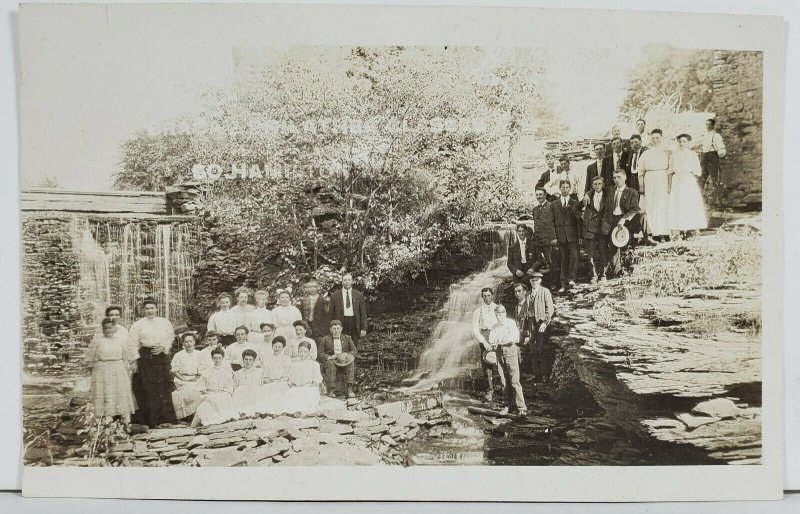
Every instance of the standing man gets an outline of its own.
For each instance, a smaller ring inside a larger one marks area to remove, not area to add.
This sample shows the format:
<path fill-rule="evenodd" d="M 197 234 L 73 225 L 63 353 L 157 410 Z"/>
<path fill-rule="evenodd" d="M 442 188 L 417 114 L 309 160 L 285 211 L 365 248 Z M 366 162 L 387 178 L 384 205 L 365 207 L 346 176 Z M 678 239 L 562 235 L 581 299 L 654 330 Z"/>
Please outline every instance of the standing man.
<path fill-rule="evenodd" d="M 614 125 L 611 130 L 611 142 L 605 146 L 605 154 L 610 155 L 612 151 L 613 145 L 613 140 L 619 137 L 621 146 L 621 151 L 627 152 L 629 149 L 629 141 L 621 138 L 621 129 L 619 125 Z"/>
<path fill-rule="evenodd" d="M 611 147 L 610 158 L 612 167 L 611 168 L 612 172 L 618 169 L 624 169 L 629 158 L 628 152 L 623 147 L 622 139 L 619 137 L 614 137 L 611 142 Z"/>
<path fill-rule="evenodd" d="M 518 344 L 520 334 L 515 321 L 506 317 L 506 310 L 504 306 L 498 304 L 495 308 L 496 323 L 492 328 L 489 335 L 489 344 L 496 351 L 498 363 L 498 371 L 504 378 L 503 398 L 504 406 L 500 413 L 504 415 L 509 413 L 509 409 L 514 409 L 520 417 L 525 416 L 527 412 L 520 380 L 520 369 L 519 365 L 520 359 Z"/>
<path fill-rule="evenodd" d="M 638 174 L 638 168 L 639 160 L 642 154 L 647 148 L 646 146 L 642 146 L 642 138 L 637 134 L 633 134 L 630 139 L 631 148 L 627 156 L 627 160 L 624 164 L 623 168 L 626 172 L 626 185 L 636 190 L 641 193 Z"/>
<path fill-rule="evenodd" d="M 559 273 L 560 257 L 558 254 L 556 237 L 554 223 L 553 204 L 547 200 L 547 195 L 545 189 L 537 189 L 535 193 L 537 202 L 532 210 L 532 214 L 534 225 L 534 232 L 533 237 L 534 245 L 541 249 L 545 259 L 545 265 L 549 270 L 548 274 L 549 278 L 548 282 L 554 285 L 558 283 L 559 279 Z"/>
<path fill-rule="evenodd" d="M 342 288 L 332 295 L 331 306 L 331 319 L 341 321 L 343 328 L 343 333 L 350 336 L 357 348 L 360 337 L 366 336 L 367 324 L 367 313 L 365 300 L 362 293 L 352 288 L 353 282 L 353 278 L 351 274 L 347 273 L 342 276 L 341 282 Z"/>
<path fill-rule="evenodd" d="M 487 390 L 485 394 L 485 398 L 487 402 L 493 401 L 493 371 L 496 366 L 485 362 L 482 357 L 483 351 L 490 349 L 489 338 L 491 328 L 497 324 L 497 320 L 495 310 L 497 306 L 493 300 L 493 293 L 492 289 L 487 287 L 481 290 L 481 303 L 479 307 L 474 310 L 472 327 L 473 329 L 473 335 L 478 342 L 480 347 L 479 358 L 483 372 L 486 378 L 487 384 Z M 502 373 L 499 373 L 501 386 L 505 387 L 505 378 Z"/>
<path fill-rule="evenodd" d="M 561 257 L 561 288 L 558 292 L 565 292 L 568 287 L 574 287 L 576 278 L 579 253 L 578 247 L 580 238 L 579 225 L 580 204 L 573 198 L 569 196 L 570 183 L 563 179 L 560 184 L 561 196 L 553 205 L 555 231 Z"/>
<path fill-rule="evenodd" d="M 330 324 L 330 334 L 321 338 L 317 348 L 317 359 L 321 366 L 328 396 L 335 396 L 339 384 L 343 383 L 346 388 L 345 394 L 349 398 L 355 397 L 354 391 L 355 379 L 355 359 L 357 355 L 357 350 L 352 338 L 342 333 L 342 323 L 338 320 L 332 320 Z"/>
<path fill-rule="evenodd" d="M 646 122 L 644 119 L 640 118 L 636 120 L 636 135 L 638 135 L 640 141 L 644 141 L 646 135 L 645 132 Z"/>
<path fill-rule="evenodd" d="M 582 219 L 583 239 L 587 253 L 590 259 L 593 274 L 592 283 L 605 280 L 607 259 L 606 253 L 608 232 L 604 222 L 607 204 L 603 178 L 598 176 L 593 179 L 593 189 L 584 197 Z"/>
<path fill-rule="evenodd" d="M 700 144 L 701 148 L 700 161 L 701 166 L 700 189 L 704 193 L 707 180 L 711 176 L 712 183 L 711 190 L 711 194 L 714 204 L 718 204 L 718 197 L 719 189 L 723 188 L 723 183 L 720 166 L 720 159 L 726 157 L 726 151 L 722 137 L 715 129 L 716 122 L 715 119 L 708 119 L 705 123 L 707 132 L 704 134 Z"/>
<path fill-rule="evenodd" d="M 550 152 L 545 154 L 546 170 L 542 173 L 536 185 L 536 190 L 543 188 L 552 180 L 553 176 L 557 174 L 559 170 L 555 167 L 555 159 L 554 155 Z M 557 195 L 553 195 L 552 198 L 547 198 L 551 201 L 557 197 Z"/>
<path fill-rule="evenodd" d="M 605 210 L 603 231 L 608 234 L 616 226 L 626 226 L 631 234 L 635 233 L 634 220 L 639 211 L 639 202 L 638 193 L 633 189 L 625 185 L 625 171 L 620 169 L 614 173 L 614 188 L 608 196 Z M 612 259 L 614 277 L 622 276 L 622 248 L 615 247 L 609 240 L 610 247 L 614 252 Z"/>
<path fill-rule="evenodd" d="M 610 159 L 605 158 L 605 146 L 601 143 L 596 143 L 593 148 L 597 157 L 594 162 L 587 166 L 586 177 L 584 187 L 584 192 L 587 193 L 591 190 L 594 177 L 599 176 L 603 177 L 606 184 L 610 184 L 612 180 L 612 175 L 613 171 Z"/>
<path fill-rule="evenodd" d="M 532 349 L 530 325 L 528 316 L 529 308 L 529 297 L 530 287 L 528 283 L 520 282 L 514 285 L 514 292 L 517 302 L 514 312 L 514 318 L 520 334 L 519 342 L 521 347 L 524 347 L 525 356 L 524 358 L 529 368 L 532 361 L 531 353 Z"/>
<path fill-rule="evenodd" d="M 570 160 L 566 155 L 562 155 L 559 159 L 560 165 L 561 165 L 559 173 L 552 176 L 552 179 L 545 187 L 549 197 L 559 198 L 560 194 L 559 184 L 562 180 L 566 180 L 570 182 L 570 195 L 577 200 L 579 199 L 578 190 L 578 179 L 576 173 L 570 170 Z"/>
<path fill-rule="evenodd" d="M 528 282 L 530 274 L 540 269 L 544 264 L 541 254 L 530 236 L 531 231 L 526 225 L 520 224 L 516 228 L 517 240 L 510 248 L 507 261 L 507 265 L 512 275 L 515 282 Z"/>
<path fill-rule="evenodd" d="M 321 297 L 319 293 L 320 289 L 319 282 L 312 280 L 305 285 L 305 296 L 301 299 L 300 308 L 302 318 L 310 325 L 313 338 L 317 340 L 325 335 L 330 325 L 329 314 L 329 299 L 325 297 Z"/>
<path fill-rule="evenodd" d="M 531 279 L 531 292 L 529 298 L 529 308 L 528 317 L 531 334 L 532 353 L 531 370 L 534 377 L 534 381 L 549 380 L 552 365 L 546 353 L 546 348 L 549 335 L 549 327 L 554 311 L 553 301 L 550 291 L 541 284 L 542 278 L 541 273 L 534 273 Z"/>

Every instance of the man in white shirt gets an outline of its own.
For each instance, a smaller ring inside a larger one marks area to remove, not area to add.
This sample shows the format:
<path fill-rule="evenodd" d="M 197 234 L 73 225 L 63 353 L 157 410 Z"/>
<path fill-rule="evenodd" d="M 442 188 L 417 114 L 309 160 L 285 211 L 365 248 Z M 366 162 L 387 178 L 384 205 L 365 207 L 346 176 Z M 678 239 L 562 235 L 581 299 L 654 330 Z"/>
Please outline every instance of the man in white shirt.
<path fill-rule="evenodd" d="M 342 275 L 341 281 L 342 289 L 332 294 L 331 303 L 331 319 L 337 319 L 342 323 L 343 329 L 343 333 L 351 337 L 355 345 L 358 346 L 360 337 L 366 336 L 367 330 L 367 312 L 365 299 L 362 293 L 353 288 L 353 276 L 348 273 Z"/>
<path fill-rule="evenodd" d="M 715 203 L 718 203 L 717 191 L 723 184 L 720 166 L 720 159 L 726 157 L 726 151 L 722 137 L 715 129 L 716 123 L 715 119 L 709 119 L 705 122 L 707 131 L 703 136 L 700 143 L 701 149 L 700 159 L 701 169 L 700 185 L 701 191 L 704 191 L 706 183 L 710 176 L 712 180 L 712 191 Z"/>
<path fill-rule="evenodd" d="M 562 180 L 567 180 L 570 184 L 570 190 L 569 194 L 575 199 L 578 200 L 578 179 L 576 173 L 570 170 L 570 158 L 563 154 L 559 159 L 560 167 L 560 171 L 556 174 L 552 175 L 552 179 L 545 187 L 546 192 L 553 197 L 558 197 L 561 195 L 559 185 Z"/>
<path fill-rule="evenodd" d="M 517 343 L 520 337 L 520 333 L 515 320 L 506 317 L 506 308 L 499 304 L 495 309 L 496 322 L 489 333 L 489 344 L 496 351 L 498 362 L 498 371 L 505 380 L 503 391 L 504 406 L 500 414 L 508 414 L 509 409 L 515 409 L 519 416 L 525 416 L 527 412 L 520 380 L 520 355 Z"/>
<path fill-rule="evenodd" d="M 481 303 L 479 307 L 474 310 L 472 327 L 473 329 L 473 335 L 478 342 L 480 347 L 480 358 L 481 366 L 487 381 L 487 391 L 485 395 L 487 402 L 491 402 L 493 398 L 493 371 L 496 365 L 488 364 L 483 360 L 483 351 L 492 349 L 489 343 L 489 337 L 491 329 L 497 324 L 497 320 L 495 312 L 496 305 L 493 300 L 493 293 L 492 289 L 487 287 L 481 290 Z M 501 386 L 505 387 L 505 378 L 502 373 L 498 373 L 500 380 Z"/>

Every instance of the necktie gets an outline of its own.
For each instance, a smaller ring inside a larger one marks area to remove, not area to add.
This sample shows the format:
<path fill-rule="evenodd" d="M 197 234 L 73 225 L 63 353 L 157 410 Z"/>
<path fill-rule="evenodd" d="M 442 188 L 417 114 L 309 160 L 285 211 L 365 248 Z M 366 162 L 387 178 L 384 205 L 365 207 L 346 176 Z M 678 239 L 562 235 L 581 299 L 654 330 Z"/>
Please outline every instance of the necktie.
<path fill-rule="evenodd" d="M 349 291 L 346 291 L 346 308 L 350 309 L 351 305 L 350 295 Z"/>
<path fill-rule="evenodd" d="M 621 189 L 617 189 L 615 197 L 615 205 L 618 209 L 620 205 L 619 205 L 621 193 L 622 190 Z"/>
<path fill-rule="evenodd" d="M 633 154 L 633 157 L 631 166 L 631 170 L 637 169 L 636 168 L 636 164 L 638 157 L 639 152 L 637 150 L 637 152 Z"/>

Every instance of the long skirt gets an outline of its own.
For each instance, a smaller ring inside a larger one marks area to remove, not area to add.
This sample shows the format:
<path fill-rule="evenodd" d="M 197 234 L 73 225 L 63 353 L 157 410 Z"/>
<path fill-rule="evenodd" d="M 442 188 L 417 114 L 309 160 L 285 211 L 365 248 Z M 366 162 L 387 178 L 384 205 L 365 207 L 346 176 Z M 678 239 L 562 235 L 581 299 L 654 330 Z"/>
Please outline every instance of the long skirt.
<path fill-rule="evenodd" d="M 291 414 L 298 412 L 305 414 L 309 414 L 315 412 L 320 401 L 320 390 L 318 385 L 308 385 L 306 386 L 298 386 L 290 387 L 283 396 L 282 405 L 282 412 Z"/>
<path fill-rule="evenodd" d="M 232 399 L 233 407 L 238 414 L 251 417 L 259 413 L 263 409 L 260 409 L 260 398 L 259 391 L 260 387 L 256 385 L 240 385 L 234 392 Z"/>
<path fill-rule="evenodd" d="M 186 382 L 175 379 L 176 390 L 172 392 L 172 401 L 177 419 L 182 419 L 195 414 L 201 398 L 201 394 L 197 386 L 197 382 Z"/>
<path fill-rule="evenodd" d="M 91 384 L 93 413 L 97 416 L 115 416 L 119 415 L 126 416 L 134 412 L 135 407 L 128 373 L 122 360 L 97 361 L 92 369 Z"/>
<path fill-rule="evenodd" d="M 192 422 L 192 426 L 196 426 L 200 425 L 205 426 L 223 423 L 240 418 L 233 405 L 232 396 L 228 393 L 224 391 L 205 393 L 202 397 L 194 418 Z"/>
<path fill-rule="evenodd" d="M 259 387 L 258 396 L 258 405 L 259 413 L 278 415 L 284 412 L 284 397 L 289 389 L 288 382 L 284 381 L 265 383 Z"/>
<path fill-rule="evenodd" d="M 169 356 L 165 354 L 152 355 L 147 349 L 143 349 L 138 360 L 138 371 L 133 376 L 133 390 L 138 408 L 131 420 L 135 423 L 144 424 L 152 428 L 163 423 L 176 423 L 176 418 L 171 396 L 172 388 L 172 378 L 169 371 L 170 367 Z"/>
<path fill-rule="evenodd" d="M 700 187 L 695 176 L 689 173 L 677 173 L 673 175 L 669 200 L 669 225 L 672 230 L 699 230 L 707 227 L 707 221 L 705 208 Z"/>
<path fill-rule="evenodd" d="M 668 177 L 666 169 L 665 170 L 649 171 L 645 174 L 645 210 L 647 217 L 647 222 L 651 235 L 656 236 L 661 236 L 670 235 L 669 218 L 669 204 Z"/>

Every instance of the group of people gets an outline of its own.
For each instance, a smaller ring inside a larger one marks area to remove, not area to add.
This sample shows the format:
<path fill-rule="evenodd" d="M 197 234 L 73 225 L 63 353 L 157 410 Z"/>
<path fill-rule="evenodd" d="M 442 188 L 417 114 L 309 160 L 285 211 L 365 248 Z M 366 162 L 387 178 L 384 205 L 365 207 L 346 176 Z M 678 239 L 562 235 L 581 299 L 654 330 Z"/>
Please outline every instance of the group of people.
<path fill-rule="evenodd" d="M 295 305 L 288 290 L 279 291 L 274 309 L 267 308 L 269 293 L 263 290 L 238 289 L 233 296 L 225 292 L 216 299 L 218 310 L 209 317 L 204 337 L 189 329 L 177 335 L 181 349 L 172 355 L 176 334 L 171 321 L 157 315 L 158 303 L 150 297 L 142 302 L 142 316 L 128 329 L 120 324 L 122 309 L 117 306 L 107 307 L 100 329 L 91 342 L 87 354 L 87 362 L 91 371 L 92 405 L 95 416 L 110 416 L 150 426 L 184 420 L 194 425 L 216 424 L 240 418 L 270 414 L 314 412 L 318 407 L 322 396 L 349 398 L 355 397 L 355 367 L 359 339 L 367 334 L 366 302 L 362 293 L 353 288 L 353 275 L 344 274 L 340 289 L 326 297 L 320 294 L 320 284 L 313 280 L 306 284 L 305 296 Z"/>
<path fill-rule="evenodd" d="M 560 166 L 556 166 L 554 154 L 545 155 L 546 168 L 536 185 L 536 203 L 532 210 L 533 234 L 526 227 L 518 230 L 518 240 L 509 255 L 509 267 L 516 280 L 528 281 L 530 273 L 546 268 L 556 272 L 548 285 L 554 287 L 560 284 L 561 292 L 575 285 L 579 249 L 582 244 L 592 263 L 592 282 L 622 275 L 624 250 L 634 242 L 634 235 L 641 234 L 641 243 L 646 244 L 667 241 L 674 234 L 689 235 L 707 227 L 707 216 L 702 192 L 711 177 L 713 190 L 720 185 L 720 159 L 726 155 L 722 138 L 715 130 L 716 120 L 708 119 L 699 155 L 691 149 L 691 135 L 683 133 L 676 137 L 677 149 L 673 150 L 664 143 L 662 131 L 658 127 L 645 136 L 645 121 L 641 118 L 637 123 L 637 131 L 626 140 L 621 138 L 617 126 L 613 129 L 610 145 L 598 143 L 594 145 L 595 160 L 588 165 L 585 174 L 584 187 L 580 187 L 577 174 L 570 169 L 570 158 L 564 154 L 559 158 Z M 649 146 L 642 146 L 647 136 Z"/>
<path fill-rule="evenodd" d="M 555 310 L 551 292 L 542 285 L 543 273 L 531 272 L 530 283 L 518 280 L 514 285 L 514 292 L 517 302 L 513 313 L 507 313 L 505 306 L 495 303 L 494 291 L 488 287 L 481 290 L 481 304 L 473 311 L 472 332 L 481 350 L 480 364 L 486 379 L 487 389 L 485 396 L 487 402 L 493 402 L 495 371 L 503 391 L 503 407 L 500 414 L 514 412 L 520 416 L 525 416 L 527 411 L 520 379 L 521 364 L 526 363 L 534 381 L 545 381 L 549 379 L 551 364 L 546 350 L 550 323 Z"/>

